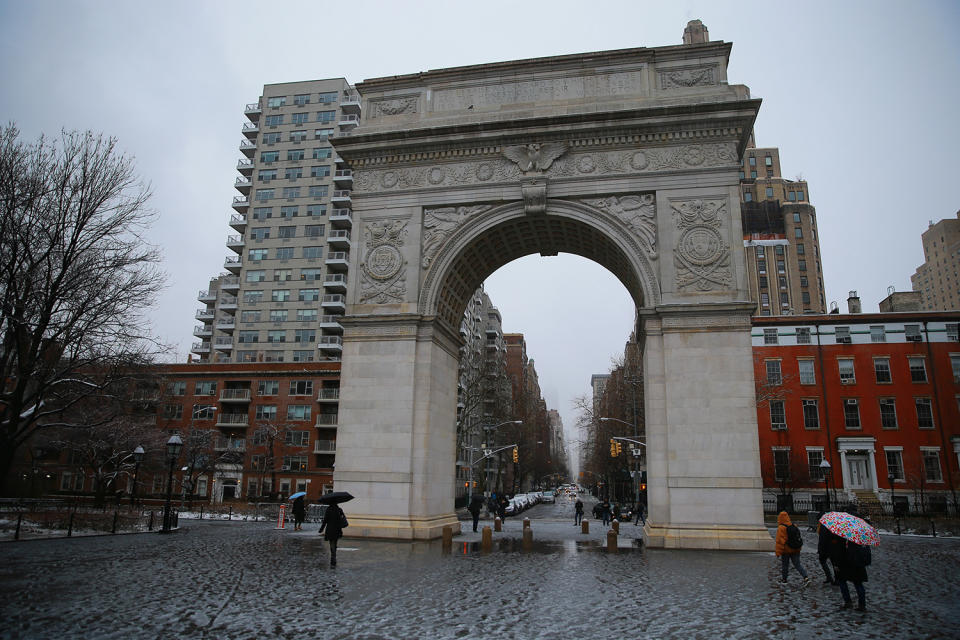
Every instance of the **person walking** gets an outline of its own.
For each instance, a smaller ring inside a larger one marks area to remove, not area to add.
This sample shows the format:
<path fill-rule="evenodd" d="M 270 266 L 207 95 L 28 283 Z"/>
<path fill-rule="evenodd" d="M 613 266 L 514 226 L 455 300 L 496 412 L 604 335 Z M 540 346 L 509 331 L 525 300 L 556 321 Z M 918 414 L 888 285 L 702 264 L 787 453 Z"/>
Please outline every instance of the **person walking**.
<path fill-rule="evenodd" d="M 824 525 L 818 523 L 818 558 L 825 575 L 825 579 L 822 584 L 838 584 L 830 568 L 831 558 L 838 557 L 835 547 L 842 547 L 843 540 L 834 534 Z M 818 514 L 818 522 L 823 513 Z M 836 565 L 834 565 L 834 571 L 836 571 Z"/>
<path fill-rule="evenodd" d="M 791 561 L 793 565 L 803 578 L 803 586 L 807 586 L 810 582 L 809 578 L 799 559 L 800 549 L 799 545 L 795 547 L 788 544 L 789 537 L 788 528 L 794 525 L 786 511 L 781 511 L 778 517 L 778 524 L 777 533 L 775 541 L 775 555 L 781 559 L 781 583 L 786 583 Z"/>
<path fill-rule="evenodd" d="M 509 502 L 505 495 L 501 495 L 498 500 L 497 511 L 498 516 L 502 523 L 505 522 L 506 516 L 506 508 Z"/>
<path fill-rule="evenodd" d="M 581 524 L 584 513 L 584 506 L 582 501 L 578 498 L 575 503 L 575 526 L 580 526 Z"/>
<path fill-rule="evenodd" d="M 323 517 L 319 533 L 324 534 L 324 539 L 329 542 L 331 555 L 330 560 L 330 566 L 336 566 L 337 562 L 336 555 L 338 541 L 342 536 L 342 529 L 347 526 L 346 517 L 342 509 L 336 504 L 330 504 Z"/>
<path fill-rule="evenodd" d="M 621 510 L 619 504 L 613 504 L 612 519 L 619 521 L 621 520 Z"/>
<path fill-rule="evenodd" d="M 478 496 L 473 496 L 468 509 L 471 514 L 473 522 L 473 531 L 477 533 L 480 514 L 482 507 L 482 499 Z"/>
<path fill-rule="evenodd" d="M 840 561 L 837 567 L 837 579 L 844 602 L 842 609 L 848 609 L 852 608 L 851 596 L 847 585 L 848 581 L 853 582 L 858 598 L 857 611 L 865 611 L 865 588 L 863 583 L 868 580 L 866 568 L 871 562 L 871 552 L 869 547 L 860 545 L 848 540 L 841 540 L 839 545 L 843 551 L 836 554 Z"/>
<path fill-rule="evenodd" d="M 642 502 L 638 501 L 635 508 L 636 512 L 636 517 L 635 526 L 640 524 L 642 522 L 645 527 L 645 520 L 644 507 Z"/>
<path fill-rule="evenodd" d="M 303 495 L 295 498 L 293 503 L 292 510 L 294 517 L 294 531 L 302 530 L 302 525 L 305 519 L 306 511 L 305 504 Z"/>
<path fill-rule="evenodd" d="M 611 511 L 611 506 L 609 500 L 604 499 L 600 506 L 601 517 L 602 519 L 602 524 L 605 526 L 610 523 Z"/>

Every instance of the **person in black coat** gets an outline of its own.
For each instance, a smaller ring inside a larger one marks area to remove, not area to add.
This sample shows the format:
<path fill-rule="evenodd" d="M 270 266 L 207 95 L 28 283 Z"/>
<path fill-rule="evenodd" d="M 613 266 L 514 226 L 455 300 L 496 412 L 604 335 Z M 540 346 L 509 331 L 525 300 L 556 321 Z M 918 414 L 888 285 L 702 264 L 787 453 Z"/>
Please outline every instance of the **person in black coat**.
<path fill-rule="evenodd" d="M 302 523 L 304 522 L 306 513 L 304 497 L 300 496 L 295 498 L 293 503 L 292 510 L 294 517 L 294 531 L 302 530 Z"/>
<path fill-rule="evenodd" d="M 837 557 L 838 553 L 834 549 L 838 546 L 842 548 L 843 544 L 843 539 L 832 533 L 825 525 L 818 524 L 818 545 L 817 549 L 819 562 L 825 574 L 824 584 L 837 584 L 830 567 L 830 561 L 831 557 Z M 836 564 L 833 569 L 836 570 Z"/>
<path fill-rule="evenodd" d="M 852 608 L 851 596 L 847 585 L 847 581 L 853 582 L 858 598 L 857 611 L 865 611 L 865 588 L 863 583 L 868 580 L 866 567 L 870 562 L 870 554 L 869 549 L 848 540 L 842 540 L 839 546 L 842 551 L 835 553 L 839 561 L 837 565 L 837 579 L 844 602 L 843 609 Z"/>
<path fill-rule="evenodd" d="M 335 504 L 330 504 L 323 517 L 319 533 L 324 534 L 324 539 L 329 542 L 330 548 L 331 558 L 330 562 L 331 566 L 336 566 L 337 562 L 336 558 L 337 542 L 343 536 L 342 532 L 345 520 L 345 515 L 341 508 Z"/>
<path fill-rule="evenodd" d="M 482 507 L 482 499 L 478 496 L 473 496 L 468 509 L 471 514 L 473 521 L 473 531 L 477 533 L 480 514 Z"/>

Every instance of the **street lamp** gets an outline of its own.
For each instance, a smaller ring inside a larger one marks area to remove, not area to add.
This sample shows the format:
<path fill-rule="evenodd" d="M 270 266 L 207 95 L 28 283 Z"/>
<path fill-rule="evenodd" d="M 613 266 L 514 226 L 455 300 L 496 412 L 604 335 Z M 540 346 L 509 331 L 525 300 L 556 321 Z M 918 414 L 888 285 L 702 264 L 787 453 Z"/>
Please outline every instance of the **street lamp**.
<path fill-rule="evenodd" d="M 824 477 L 825 482 L 826 504 L 826 511 L 830 511 L 830 489 L 829 478 L 831 470 L 831 463 L 824 457 L 819 465 L 819 467 Z"/>
<path fill-rule="evenodd" d="M 183 441 L 178 434 L 173 434 L 168 441 L 166 445 L 166 453 L 169 466 L 167 494 L 165 503 L 162 528 L 160 533 L 169 533 L 171 530 L 171 508 L 173 471 L 183 445 Z"/>
<path fill-rule="evenodd" d="M 488 457 L 487 453 L 481 458 L 474 461 L 474 454 L 475 448 L 469 447 L 470 453 L 468 496 L 468 506 L 472 500 L 473 488 L 474 481 L 473 478 L 474 465 L 478 462 Z M 486 431 L 492 431 L 492 430 L 508 424 L 514 424 L 518 425 L 522 424 L 522 420 L 512 420 L 493 425 L 483 425 L 483 429 Z M 485 443 L 480 446 L 483 449 L 487 448 Z"/>
<path fill-rule="evenodd" d="M 135 470 L 130 499 L 131 503 L 131 508 L 135 507 L 135 498 L 139 468 L 143 458 L 145 451 L 142 446 L 138 445 L 133 452 L 133 456 L 135 461 Z"/>
<path fill-rule="evenodd" d="M 899 517 L 898 517 L 895 499 L 895 476 L 892 471 L 888 473 L 888 480 L 890 485 L 891 491 L 891 504 L 893 515 L 895 519 L 897 527 L 897 534 L 900 535 L 900 530 Z"/>

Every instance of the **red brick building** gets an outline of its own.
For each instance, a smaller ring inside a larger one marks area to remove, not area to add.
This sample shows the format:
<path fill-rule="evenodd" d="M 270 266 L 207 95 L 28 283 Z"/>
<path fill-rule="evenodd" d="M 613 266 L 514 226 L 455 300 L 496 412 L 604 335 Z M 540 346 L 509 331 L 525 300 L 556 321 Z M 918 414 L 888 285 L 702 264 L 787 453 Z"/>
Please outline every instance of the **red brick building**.
<path fill-rule="evenodd" d="M 752 340 L 757 392 L 757 410 L 765 509 L 771 511 L 792 505 L 796 511 L 825 506 L 827 486 L 831 489 L 830 504 L 858 501 L 864 509 L 888 509 L 894 496 L 899 510 L 956 512 L 960 467 L 960 347 L 958 340 L 959 312 L 910 312 L 906 313 L 834 314 L 754 318 Z M 823 459 L 831 466 L 824 470 Z"/>

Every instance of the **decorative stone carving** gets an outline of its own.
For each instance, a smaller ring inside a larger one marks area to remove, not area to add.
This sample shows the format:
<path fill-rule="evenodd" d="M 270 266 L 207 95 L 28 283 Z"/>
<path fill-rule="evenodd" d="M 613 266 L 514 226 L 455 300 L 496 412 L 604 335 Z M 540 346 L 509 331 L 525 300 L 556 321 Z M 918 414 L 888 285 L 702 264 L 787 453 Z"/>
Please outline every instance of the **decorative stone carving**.
<path fill-rule="evenodd" d="M 413 95 L 411 96 L 404 96 L 372 101 L 370 104 L 373 118 L 387 116 L 392 116 L 410 113 L 416 113 L 418 104 L 418 96 Z"/>
<path fill-rule="evenodd" d="M 540 215 L 545 213 L 546 209 L 546 200 L 547 180 L 542 177 L 523 177 L 521 180 L 521 190 L 524 202 L 524 210 L 527 215 Z"/>
<path fill-rule="evenodd" d="M 642 195 L 613 196 L 600 199 L 586 199 L 584 202 L 597 209 L 607 212 L 626 224 L 643 243 L 648 257 L 653 260 L 657 258 L 656 202 L 654 194 L 640 194 Z"/>
<path fill-rule="evenodd" d="M 489 210 L 491 206 L 478 205 L 474 206 L 449 207 L 429 209 L 424 209 L 423 228 L 422 260 L 421 265 L 424 270 L 428 268 L 446 239 L 463 223 L 470 217 Z"/>
<path fill-rule="evenodd" d="M 717 84 L 715 73 L 715 67 L 711 66 L 706 67 L 686 68 L 667 71 L 661 71 L 659 74 L 661 89 L 686 88 L 697 86 L 707 86 Z"/>
<path fill-rule="evenodd" d="M 502 150 L 503 155 L 517 164 L 520 171 L 525 174 L 535 172 L 541 173 L 549 169 L 552 163 L 568 149 L 565 143 L 532 143 L 534 144 L 518 145 L 506 147 Z"/>
<path fill-rule="evenodd" d="M 406 293 L 405 281 L 406 277 L 405 269 L 407 262 L 400 251 L 407 233 L 407 221 L 385 220 L 366 223 L 365 230 L 367 253 L 361 265 L 361 288 L 359 299 L 361 303 L 372 300 L 377 303 L 382 304 L 392 301 L 401 301 Z"/>
<path fill-rule="evenodd" d="M 722 231 L 724 224 L 723 216 L 727 206 L 726 200 L 712 200 L 695 199 L 670 203 L 679 234 L 674 253 L 674 263 L 677 270 L 676 285 L 679 291 L 689 290 L 704 291 L 729 289 L 733 283 L 730 267 L 730 247 L 723 237 Z"/>

